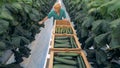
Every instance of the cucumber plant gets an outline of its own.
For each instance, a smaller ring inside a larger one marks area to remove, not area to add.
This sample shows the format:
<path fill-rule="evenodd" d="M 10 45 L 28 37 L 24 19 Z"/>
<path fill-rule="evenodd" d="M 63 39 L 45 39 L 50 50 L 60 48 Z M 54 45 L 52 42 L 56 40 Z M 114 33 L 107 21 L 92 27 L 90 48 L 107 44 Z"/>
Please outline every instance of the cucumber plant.
<path fill-rule="evenodd" d="M 16 62 L 12 63 L 13 64 L 6 65 L 4 60 L 0 60 L 0 68 L 2 67 L 5 68 L 19 68 L 20 66 L 19 67 L 15 67 L 16 64 L 17 66 L 23 61 L 22 57 L 24 57 L 28 58 L 30 54 L 30 50 L 31 51 L 27 46 L 31 42 L 35 40 L 35 35 L 40 32 L 39 28 L 45 26 L 43 25 L 38 25 L 38 22 L 45 17 L 52 7 L 55 2 L 55 0 L 50 0 L 52 1 L 46 0 L 0 0 L 0 59 L 2 59 L 3 58 L 6 51 L 7 50 L 11 50 L 14 54 Z M 8 58 L 10 55 L 8 56 L 7 54 Z"/>
<path fill-rule="evenodd" d="M 65 5 L 67 10 L 70 15 L 71 18 L 74 23 L 75 27 L 74 28 L 76 29 L 79 40 L 82 44 L 82 48 L 86 51 L 88 55 L 87 56 L 89 61 L 93 63 L 91 64 L 93 67 L 94 68 L 119 68 L 120 65 L 118 61 L 120 60 L 120 53 L 119 55 L 120 49 L 120 31 L 119 33 L 120 27 L 120 6 L 120 1 L 118 0 L 73 0 L 75 1 L 68 0 L 64 0 Z M 92 50 L 91 48 L 92 46 Z"/>

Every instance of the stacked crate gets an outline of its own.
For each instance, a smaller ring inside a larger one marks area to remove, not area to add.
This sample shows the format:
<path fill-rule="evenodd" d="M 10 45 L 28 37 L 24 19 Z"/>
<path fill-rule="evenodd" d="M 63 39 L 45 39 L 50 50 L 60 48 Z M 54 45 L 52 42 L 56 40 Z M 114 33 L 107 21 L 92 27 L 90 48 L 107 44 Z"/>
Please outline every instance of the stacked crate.
<path fill-rule="evenodd" d="M 52 39 L 50 53 L 50 57 L 49 68 L 64 68 L 62 67 L 69 68 L 90 68 L 90 64 L 88 62 L 83 50 L 82 51 L 81 46 L 76 35 L 76 33 L 73 27 L 70 22 L 61 20 L 56 20 L 54 24 L 53 34 L 52 35 Z"/>

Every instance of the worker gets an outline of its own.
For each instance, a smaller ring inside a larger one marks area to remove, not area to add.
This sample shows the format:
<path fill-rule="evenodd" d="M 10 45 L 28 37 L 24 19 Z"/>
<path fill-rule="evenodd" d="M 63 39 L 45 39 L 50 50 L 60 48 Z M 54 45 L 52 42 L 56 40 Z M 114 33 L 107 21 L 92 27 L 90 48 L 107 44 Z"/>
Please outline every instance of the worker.
<path fill-rule="evenodd" d="M 54 20 L 64 20 L 69 21 L 66 19 L 66 15 L 65 12 L 61 7 L 60 3 L 56 3 L 53 7 L 54 9 L 47 15 L 49 16 L 46 16 L 43 20 L 39 22 L 39 24 L 43 24 L 46 20 L 52 17 L 53 17 Z"/>

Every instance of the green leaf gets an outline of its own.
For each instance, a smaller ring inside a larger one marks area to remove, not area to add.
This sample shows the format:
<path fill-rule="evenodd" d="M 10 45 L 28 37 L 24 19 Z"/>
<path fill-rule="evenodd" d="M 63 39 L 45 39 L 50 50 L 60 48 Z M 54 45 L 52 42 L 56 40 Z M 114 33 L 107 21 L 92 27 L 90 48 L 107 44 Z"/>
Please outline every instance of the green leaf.
<path fill-rule="evenodd" d="M 84 38 L 88 36 L 89 32 L 87 29 L 82 29 L 81 32 L 81 37 Z"/>
<path fill-rule="evenodd" d="M 24 28 L 20 25 L 16 27 L 14 33 L 14 34 L 22 36 L 29 38 L 31 37 L 31 32 L 28 30 L 22 29 Z M 34 31 L 35 31 L 35 30 L 34 29 Z"/>
<path fill-rule="evenodd" d="M 29 16 L 32 21 L 38 22 L 40 18 L 39 14 L 40 15 L 38 11 L 39 10 L 33 9 L 32 8 L 32 13 L 29 13 Z"/>
<path fill-rule="evenodd" d="M 30 43 L 30 42 L 27 38 L 20 36 L 14 36 L 16 37 L 12 37 L 12 44 L 16 47 L 18 47 L 26 45 Z"/>
<path fill-rule="evenodd" d="M 120 1 L 118 0 L 114 0 L 115 2 L 114 1 L 112 5 L 109 5 L 107 12 L 109 13 L 118 9 L 120 9 L 119 5 L 120 7 Z"/>
<path fill-rule="evenodd" d="M 27 38 L 23 37 L 21 38 L 22 40 L 22 44 L 24 42 L 26 46 L 27 43 L 27 46 L 30 42 Z"/>
<path fill-rule="evenodd" d="M 110 47 L 113 49 L 116 48 L 120 48 L 120 18 L 118 19 L 117 19 L 113 21 L 110 23 L 110 27 L 112 31 L 111 36 L 112 34 L 112 39 L 110 43 Z"/>
<path fill-rule="evenodd" d="M 104 64 L 106 61 L 107 57 L 106 53 L 102 50 L 96 50 L 96 60 L 98 64 Z"/>
<path fill-rule="evenodd" d="M 25 12 L 29 14 L 32 10 L 31 9 L 32 7 L 28 5 L 24 5 L 24 7 L 23 7 Z"/>
<path fill-rule="evenodd" d="M 12 21 L 9 23 L 13 26 L 16 26 L 20 23 L 17 21 Z"/>
<path fill-rule="evenodd" d="M 89 3 L 87 5 L 88 8 L 96 8 L 100 6 L 100 5 L 104 3 L 104 1 L 102 0 L 95 0 L 93 1 L 92 1 Z"/>
<path fill-rule="evenodd" d="M 114 38 L 112 38 L 112 39 L 109 46 L 110 46 L 111 50 L 112 49 L 120 48 L 120 40 L 118 40 Z"/>
<path fill-rule="evenodd" d="M 7 30 L 9 26 L 9 22 L 8 22 L 4 20 L 0 20 L 0 34 L 2 34 L 7 31 Z"/>
<path fill-rule="evenodd" d="M 87 28 L 87 29 L 91 27 L 94 20 L 94 18 L 92 17 L 86 17 L 83 23 L 82 24 L 82 28 Z"/>
<path fill-rule="evenodd" d="M 17 37 L 12 37 L 12 42 L 13 46 L 17 47 L 15 48 L 20 47 L 20 45 L 21 37 L 19 36 L 15 36 Z"/>
<path fill-rule="evenodd" d="M 22 11 L 23 8 L 22 7 L 20 3 L 13 3 L 12 6 L 17 9 L 17 10 Z"/>
<path fill-rule="evenodd" d="M 107 33 L 101 34 L 95 37 L 95 41 L 97 44 L 98 45 L 97 48 L 101 48 L 101 47 L 106 45 L 107 43 L 108 35 L 111 33 L 109 32 Z"/>
<path fill-rule="evenodd" d="M 101 34 L 101 30 L 100 32 L 101 29 L 103 20 L 98 20 L 92 23 L 92 32 L 96 34 L 96 35 Z"/>
<path fill-rule="evenodd" d="M 2 51 L 6 49 L 6 44 L 4 42 L 0 41 L 0 51 Z"/>
<path fill-rule="evenodd" d="M 85 42 L 85 47 L 83 48 L 87 49 L 93 45 L 94 41 L 94 36 L 90 36 Z"/>
<path fill-rule="evenodd" d="M 14 20 L 13 16 L 10 14 L 8 10 L 2 9 L 1 13 L 0 14 L 0 18 L 3 19 L 7 20 L 12 21 Z"/>

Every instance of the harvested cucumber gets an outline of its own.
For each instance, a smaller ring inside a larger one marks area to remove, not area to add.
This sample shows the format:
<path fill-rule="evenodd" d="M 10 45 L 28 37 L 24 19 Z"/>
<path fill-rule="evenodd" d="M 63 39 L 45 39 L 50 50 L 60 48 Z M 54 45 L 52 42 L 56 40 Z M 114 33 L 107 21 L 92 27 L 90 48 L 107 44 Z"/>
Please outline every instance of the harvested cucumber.
<path fill-rule="evenodd" d="M 68 40 L 55 40 L 55 42 L 71 42 Z"/>
<path fill-rule="evenodd" d="M 58 57 L 54 57 L 54 60 L 58 62 L 66 64 L 75 65 L 77 64 L 77 62 L 73 60 L 69 60 Z"/>
<path fill-rule="evenodd" d="M 60 62 L 54 61 L 53 64 L 62 64 Z"/>
<path fill-rule="evenodd" d="M 73 40 L 71 36 L 70 39 L 70 41 L 72 48 L 75 48 L 73 44 Z"/>
<path fill-rule="evenodd" d="M 76 49 L 77 47 L 77 46 L 74 39 L 72 39 L 73 43 L 73 45 Z"/>
<path fill-rule="evenodd" d="M 69 27 L 56 27 L 55 32 L 55 33 L 64 34 L 64 33 L 71 34 L 73 33 L 71 28 Z"/>
<path fill-rule="evenodd" d="M 63 45 L 64 44 L 60 45 L 62 44 L 57 44 L 53 47 L 58 48 L 71 48 L 71 46 L 69 45 L 65 45 L 67 44 Z"/>
<path fill-rule="evenodd" d="M 55 63 L 54 68 L 77 68 L 77 66 L 70 65 L 60 64 L 56 64 Z"/>
<path fill-rule="evenodd" d="M 80 56 L 78 56 L 77 59 L 78 60 L 78 64 L 79 68 L 86 68 L 86 66 L 82 57 Z"/>
<path fill-rule="evenodd" d="M 56 37 L 55 40 L 64 40 L 68 39 L 68 37 Z"/>
<path fill-rule="evenodd" d="M 69 41 L 63 41 L 55 40 L 55 44 L 69 44 Z"/>
<path fill-rule="evenodd" d="M 81 62 L 82 68 L 86 68 L 86 66 L 82 57 L 83 56 L 79 56 Z"/>
<path fill-rule="evenodd" d="M 82 65 L 81 60 L 79 56 L 77 56 L 78 66 L 80 68 L 82 68 Z"/>
<path fill-rule="evenodd" d="M 55 53 L 59 56 L 79 56 L 79 54 L 75 53 L 66 53 L 62 52 L 64 53 L 61 52 L 59 53 Z"/>
<path fill-rule="evenodd" d="M 71 28 L 69 28 L 69 31 L 71 35 L 73 33 Z"/>
<path fill-rule="evenodd" d="M 59 55 L 60 58 L 66 59 L 73 60 L 73 57 L 72 57 L 66 56 L 68 57 L 64 56 L 60 57 Z"/>

